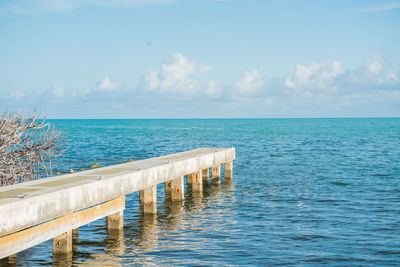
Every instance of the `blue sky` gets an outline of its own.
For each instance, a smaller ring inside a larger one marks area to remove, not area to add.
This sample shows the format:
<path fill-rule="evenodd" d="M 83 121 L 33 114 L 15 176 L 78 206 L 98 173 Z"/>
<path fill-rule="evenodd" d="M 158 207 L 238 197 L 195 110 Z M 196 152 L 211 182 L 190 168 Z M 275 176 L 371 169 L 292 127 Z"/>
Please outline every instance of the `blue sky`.
<path fill-rule="evenodd" d="M 5 109 L 30 111 L 37 107 L 50 118 L 167 118 L 294 117 L 373 117 L 400 116 L 400 1 L 367 0 L 361 1 L 227 0 L 2 0 L 0 6 L 0 111 Z"/>

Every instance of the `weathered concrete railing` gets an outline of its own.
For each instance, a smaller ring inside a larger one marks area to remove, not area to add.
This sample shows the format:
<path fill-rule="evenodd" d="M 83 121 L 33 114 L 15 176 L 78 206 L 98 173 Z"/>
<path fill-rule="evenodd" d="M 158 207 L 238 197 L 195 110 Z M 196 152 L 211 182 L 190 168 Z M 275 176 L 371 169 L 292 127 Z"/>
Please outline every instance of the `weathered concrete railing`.
<path fill-rule="evenodd" d="M 221 164 L 225 164 L 225 179 L 232 179 L 232 170 L 235 153 L 235 148 L 202 148 L 195 150 L 96 169 L 8 186 L 0 187 L 0 259 L 9 256 L 53 238 L 53 253 L 70 253 L 72 249 L 72 230 L 101 218 L 107 217 L 107 229 L 112 230 L 118 230 L 123 228 L 123 211 L 125 207 L 125 195 L 140 190 L 140 200 L 145 214 L 157 214 L 156 192 L 156 185 L 165 182 L 165 194 L 170 197 L 172 201 L 184 201 L 184 175 L 187 175 L 187 182 L 191 187 L 193 192 L 201 192 L 203 187 L 203 181 L 210 181 L 210 167 L 212 183 L 220 183 L 220 172 Z"/>

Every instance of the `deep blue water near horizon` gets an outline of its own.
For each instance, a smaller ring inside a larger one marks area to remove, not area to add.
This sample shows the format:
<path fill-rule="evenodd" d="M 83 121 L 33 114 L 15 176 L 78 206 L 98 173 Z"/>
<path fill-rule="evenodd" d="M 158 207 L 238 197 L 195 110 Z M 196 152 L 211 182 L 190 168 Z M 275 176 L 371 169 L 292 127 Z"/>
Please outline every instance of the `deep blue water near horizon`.
<path fill-rule="evenodd" d="M 55 169 L 65 172 L 71 168 L 75 169 L 86 168 L 96 162 L 104 166 L 124 162 L 130 158 L 136 160 L 204 147 L 235 147 L 237 158 L 234 163 L 234 182 L 205 187 L 203 196 L 194 198 L 187 192 L 184 204 L 175 206 L 165 201 L 162 184 L 158 188 L 158 216 L 154 219 L 143 218 L 140 212 L 137 193 L 128 195 L 124 219 L 124 235 L 117 238 L 108 237 L 104 218 L 79 229 L 79 241 L 74 249 L 73 266 L 93 264 L 113 266 L 130 265 L 194 265 L 198 266 L 233 265 L 291 265 L 376 266 L 400 266 L 400 118 L 383 119 L 220 119 L 190 120 L 50 120 L 54 125 L 63 131 L 67 138 L 68 151 L 55 162 Z M 28 266 L 48 265 L 52 263 L 52 243 L 49 241 L 18 254 L 17 265 Z"/>

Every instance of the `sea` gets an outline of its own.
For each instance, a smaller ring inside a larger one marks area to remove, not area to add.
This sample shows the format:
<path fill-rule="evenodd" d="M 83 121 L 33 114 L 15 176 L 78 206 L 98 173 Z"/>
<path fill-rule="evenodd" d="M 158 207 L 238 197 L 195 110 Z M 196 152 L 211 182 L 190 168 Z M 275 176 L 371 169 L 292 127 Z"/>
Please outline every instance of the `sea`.
<path fill-rule="evenodd" d="M 127 195 L 123 234 L 116 236 L 107 235 L 105 218 L 80 228 L 70 265 L 83 266 L 287 266 L 400 266 L 400 118 L 340 118 L 336 119 L 184 119 L 152 120 L 50 120 L 51 124 L 61 131 L 65 137 L 67 149 L 63 155 L 53 161 L 54 169 L 64 174 L 71 170 L 87 169 L 94 163 L 106 166 L 125 162 L 129 159 L 138 160 L 204 147 L 236 147 L 236 157 L 232 182 L 224 181 L 218 186 L 205 184 L 203 195 L 194 197 L 187 190 L 184 203 L 172 204 L 165 198 L 163 184 L 158 185 L 157 207 L 158 213 L 156 217 L 144 217 L 140 210 L 138 192 Z M 50 240 L 20 253 L 16 257 L 16 266 L 47 266 L 57 263 L 52 254 L 52 241 Z"/>

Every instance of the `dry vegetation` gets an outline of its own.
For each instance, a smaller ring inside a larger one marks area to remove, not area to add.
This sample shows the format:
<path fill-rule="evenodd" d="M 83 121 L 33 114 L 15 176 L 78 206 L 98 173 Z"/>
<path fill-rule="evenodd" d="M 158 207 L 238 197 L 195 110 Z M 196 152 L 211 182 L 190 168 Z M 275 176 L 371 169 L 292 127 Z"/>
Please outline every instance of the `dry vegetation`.
<path fill-rule="evenodd" d="M 27 118 L 23 113 L 10 112 L 6 112 L 0 115 L 0 185 L 7 185 L 32 180 L 44 176 L 50 176 L 52 173 L 52 159 L 62 153 L 65 148 L 64 140 L 61 133 L 44 120 L 39 119 L 38 113 L 35 113 Z"/>

